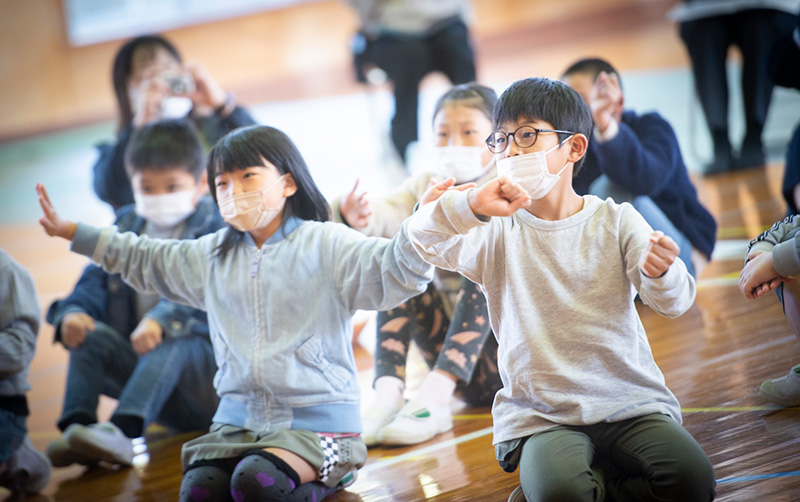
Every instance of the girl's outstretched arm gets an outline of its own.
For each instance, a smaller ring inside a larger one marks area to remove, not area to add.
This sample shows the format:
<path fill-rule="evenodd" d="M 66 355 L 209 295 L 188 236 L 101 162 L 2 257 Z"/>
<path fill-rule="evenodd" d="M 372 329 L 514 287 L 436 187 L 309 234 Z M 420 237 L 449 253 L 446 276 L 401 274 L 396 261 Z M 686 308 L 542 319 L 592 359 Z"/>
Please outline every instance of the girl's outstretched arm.
<path fill-rule="evenodd" d="M 71 241 L 73 239 L 77 225 L 75 222 L 60 219 L 54 207 L 49 198 L 47 191 L 42 183 L 37 183 L 36 188 L 38 199 L 44 216 L 38 220 L 48 235 L 60 237 Z"/>

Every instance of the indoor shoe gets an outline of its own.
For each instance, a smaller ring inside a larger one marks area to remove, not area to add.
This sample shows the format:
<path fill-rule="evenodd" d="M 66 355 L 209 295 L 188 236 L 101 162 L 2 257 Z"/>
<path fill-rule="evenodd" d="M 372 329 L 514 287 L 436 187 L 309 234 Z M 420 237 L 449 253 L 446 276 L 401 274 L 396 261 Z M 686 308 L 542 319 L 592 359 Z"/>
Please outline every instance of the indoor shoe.
<path fill-rule="evenodd" d="M 73 450 L 70 446 L 68 441 L 62 436 L 49 444 L 45 453 L 54 467 L 65 467 L 73 464 L 90 465 L 96 464 L 98 460 L 81 454 Z M 81 425 L 73 424 L 82 427 Z"/>
<path fill-rule="evenodd" d="M 8 470 L 0 476 L 0 485 L 14 492 L 34 493 L 38 492 L 46 486 L 50 478 L 52 467 L 50 462 L 46 456 L 34 448 L 26 435 L 23 442 L 14 452 L 8 462 Z"/>
<path fill-rule="evenodd" d="M 763 382 L 759 390 L 759 394 L 765 399 L 771 402 L 784 406 L 800 406 L 800 365 L 796 365 L 790 371 L 788 375 L 779 378 L 767 380 Z"/>
<path fill-rule="evenodd" d="M 366 410 L 362 419 L 362 433 L 361 437 L 367 447 L 378 445 L 378 432 L 385 426 L 392 422 L 401 409 L 377 403 L 372 405 Z"/>
<path fill-rule="evenodd" d="M 117 426 L 110 422 L 102 422 L 79 428 L 69 428 L 64 432 L 64 436 L 67 440 L 71 449 L 85 456 L 110 463 L 128 466 L 132 465 L 133 454 L 133 441 L 125 435 Z"/>
<path fill-rule="evenodd" d="M 387 445 L 411 445 L 424 442 L 441 433 L 451 430 L 453 426 L 451 412 L 449 407 L 436 407 L 423 404 L 412 400 L 406 404 L 392 421 L 378 432 L 378 442 Z"/>
<path fill-rule="evenodd" d="M 508 499 L 508 502 L 527 502 L 523 491 L 521 485 L 519 485 L 513 490 Z"/>

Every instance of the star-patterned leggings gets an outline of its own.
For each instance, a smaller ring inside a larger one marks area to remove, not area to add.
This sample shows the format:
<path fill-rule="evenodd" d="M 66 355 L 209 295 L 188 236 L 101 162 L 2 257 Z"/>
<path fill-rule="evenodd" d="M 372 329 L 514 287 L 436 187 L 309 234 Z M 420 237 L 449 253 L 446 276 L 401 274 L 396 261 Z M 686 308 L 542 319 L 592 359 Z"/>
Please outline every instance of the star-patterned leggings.
<path fill-rule="evenodd" d="M 445 371 L 459 378 L 457 388 L 465 401 L 473 405 L 490 405 L 496 392 L 502 387 L 497 368 L 497 343 L 490 329 L 486 300 L 478 286 L 462 277 L 452 319 L 447 319 L 439 293 L 431 283 L 426 291 L 391 310 L 378 313 L 377 321 L 378 327 L 376 349 L 376 378 L 383 376 L 393 376 L 404 380 L 408 348 L 411 340 L 415 341 L 429 367 Z"/>

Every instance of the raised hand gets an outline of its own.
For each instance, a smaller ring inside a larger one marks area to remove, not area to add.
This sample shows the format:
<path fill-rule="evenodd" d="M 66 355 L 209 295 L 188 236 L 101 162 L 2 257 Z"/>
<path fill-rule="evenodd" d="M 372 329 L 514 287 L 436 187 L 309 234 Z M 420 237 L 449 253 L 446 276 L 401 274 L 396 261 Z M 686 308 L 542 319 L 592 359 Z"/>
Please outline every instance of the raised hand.
<path fill-rule="evenodd" d="M 445 193 L 450 190 L 464 191 L 477 186 L 474 182 L 465 183 L 461 185 L 455 185 L 455 178 L 451 177 L 439 182 L 437 177 L 431 177 L 428 188 L 424 193 L 420 199 L 420 206 L 436 201 Z"/>
<path fill-rule="evenodd" d="M 603 132 L 615 118 L 615 114 L 621 109 L 623 101 L 621 87 L 617 75 L 601 72 L 598 76 L 593 86 L 590 101 L 590 106 L 595 124 L 599 131 Z"/>
<path fill-rule="evenodd" d="M 49 198 L 49 196 L 43 184 L 37 183 L 36 187 L 39 203 L 42 209 L 44 216 L 39 219 L 39 223 L 44 229 L 48 235 L 60 237 L 71 241 L 74 236 L 77 225 L 75 222 L 60 219 Z"/>
<path fill-rule="evenodd" d="M 87 332 L 95 331 L 95 322 L 93 318 L 87 314 L 82 312 L 72 312 L 65 315 L 61 323 L 61 339 L 64 346 L 71 349 L 79 347 L 85 340 Z"/>
<path fill-rule="evenodd" d="M 527 191 L 518 184 L 505 177 L 495 179 L 476 189 L 469 192 L 468 200 L 471 208 L 476 215 L 483 216 L 510 216 L 519 209 L 529 207 L 531 200 Z"/>
<path fill-rule="evenodd" d="M 212 77 L 205 66 L 201 63 L 197 61 L 189 61 L 184 66 L 184 70 L 191 74 L 195 84 L 195 90 L 186 96 L 191 99 L 195 106 L 206 107 L 211 110 L 218 109 L 224 105 L 227 99 L 227 94 L 217 81 Z"/>
<path fill-rule="evenodd" d="M 342 198 L 339 208 L 341 215 L 347 225 L 353 228 L 361 228 L 366 227 L 369 223 L 369 217 L 372 214 L 366 192 L 357 193 L 359 180 L 357 179 L 353 188 L 349 193 Z"/>
<path fill-rule="evenodd" d="M 649 241 L 646 247 L 639 264 L 640 269 L 645 276 L 652 278 L 656 278 L 662 276 L 674 262 L 679 255 L 680 249 L 676 242 L 661 231 L 655 231 L 650 236 Z"/>
<path fill-rule="evenodd" d="M 162 343 L 163 339 L 163 329 L 159 323 L 148 317 L 144 317 L 137 326 L 130 336 L 130 340 L 133 347 L 137 354 L 142 355 L 146 354 Z"/>

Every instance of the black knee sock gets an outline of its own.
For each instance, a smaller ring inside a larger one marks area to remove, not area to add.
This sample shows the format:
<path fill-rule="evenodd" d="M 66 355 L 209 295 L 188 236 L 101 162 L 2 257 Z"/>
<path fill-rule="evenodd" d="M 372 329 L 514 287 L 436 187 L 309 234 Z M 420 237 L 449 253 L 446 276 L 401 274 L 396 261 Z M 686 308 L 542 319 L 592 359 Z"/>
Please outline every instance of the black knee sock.
<path fill-rule="evenodd" d="M 329 487 L 320 482 L 307 482 L 296 488 L 285 500 L 287 502 L 319 502 L 329 495 L 337 491 L 340 487 Z"/>
<path fill-rule="evenodd" d="M 231 480 L 231 496 L 235 502 L 282 501 L 299 485 L 299 476 L 287 463 L 278 457 L 262 450 L 249 450 L 235 467 Z"/>
<path fill-rule="evenodd" d="M 179 497 L 179 502 L 223 502 L 232 500 L 230 486 L 232 466 L 220 462 L 209 461 L 191 465 L 184 474 L 181 485 Z"/>

